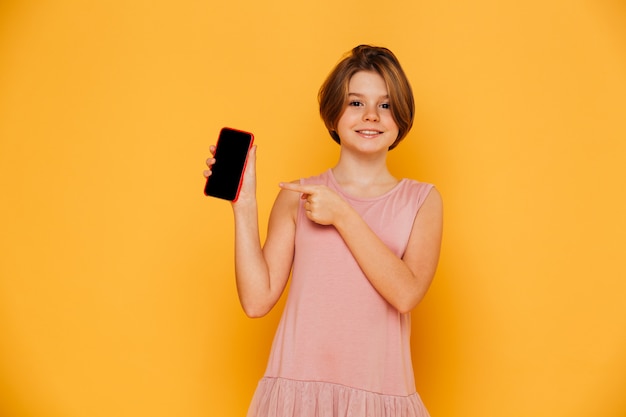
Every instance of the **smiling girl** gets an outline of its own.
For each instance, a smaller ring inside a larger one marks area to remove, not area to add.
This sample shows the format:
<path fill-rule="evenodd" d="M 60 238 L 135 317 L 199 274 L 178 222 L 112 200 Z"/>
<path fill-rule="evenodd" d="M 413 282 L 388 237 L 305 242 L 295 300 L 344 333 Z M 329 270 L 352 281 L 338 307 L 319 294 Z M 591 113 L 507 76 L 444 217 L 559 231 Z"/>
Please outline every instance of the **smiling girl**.
<path fill-rule="evenodd" d="M 239 199 L 234 203 L 236 283 L 242 307 L 249 317 L 259 317 L 268 313 L 280 297 L 290 276 L 292 280 L 284 311 L 275 336 L 267 368 L 250 405 L 248 417 L 340 417 L 357 416 L 380 417 L 426 417 L 428 413 L 415 388 L 410 346 L 410 312 L 424 297 L 434 276 L 439 256 L 442 232 L 442 202 L 439 192 L 430 184 L 408 179 L 396 179 L 387 168 L 387 155 L 407 134 L 413 123 L 414 101 L 410 85 L 396 57 L 386 48 L 362 45 L 353 49 L 331 72 L 319 91 L 320 114 L 331 136 L 340 146 L 339 158 L 335 166 L 314 177 L 283 183 L 271 212 L 265 245 L 261 246 L 257 216 L 255 165 L 256 147 L 251 150 Z M 209 157 L 207 175 L 215 159 Z"/>

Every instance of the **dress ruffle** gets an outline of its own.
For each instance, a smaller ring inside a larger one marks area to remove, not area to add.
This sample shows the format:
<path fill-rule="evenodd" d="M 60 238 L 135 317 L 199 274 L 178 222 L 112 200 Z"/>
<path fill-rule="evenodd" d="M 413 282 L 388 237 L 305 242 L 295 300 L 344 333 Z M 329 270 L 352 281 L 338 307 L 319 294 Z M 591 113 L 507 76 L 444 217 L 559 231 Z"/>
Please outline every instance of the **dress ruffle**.
<path fill-rule="evenodd" d="M 397 396 L 380 394 L 331 383 L 312 381 L 299 381 L 281 378 L 264 377 L 259 383 L 248 412 L 248 417 L 429 417 L 429 414 L 417 393 L 406 396 Z"/>

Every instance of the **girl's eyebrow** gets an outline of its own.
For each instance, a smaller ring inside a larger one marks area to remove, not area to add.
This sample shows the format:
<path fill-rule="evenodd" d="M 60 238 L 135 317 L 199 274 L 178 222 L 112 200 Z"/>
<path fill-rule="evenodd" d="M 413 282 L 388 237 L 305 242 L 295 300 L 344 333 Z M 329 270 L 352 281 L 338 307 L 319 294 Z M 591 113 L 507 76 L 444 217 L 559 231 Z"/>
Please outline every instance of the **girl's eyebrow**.
<path fill-rule="evenodd" d="M 349 92 L 348 95 L 349 96 L 354 96 L 360 98 L 365 97 L 365 95 L 358 93 L 353 92 Z M 381 99 L 389 99 L 389 95 L 384 95 L 379 98 Z"/>

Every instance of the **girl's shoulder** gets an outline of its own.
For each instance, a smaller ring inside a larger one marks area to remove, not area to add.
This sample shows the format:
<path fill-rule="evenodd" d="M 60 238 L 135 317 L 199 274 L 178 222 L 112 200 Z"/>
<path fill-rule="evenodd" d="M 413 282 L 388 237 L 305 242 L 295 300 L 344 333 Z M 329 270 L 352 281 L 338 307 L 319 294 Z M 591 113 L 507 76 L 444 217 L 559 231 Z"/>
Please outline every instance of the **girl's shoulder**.
<path fill-rule="evenodd" d="M 432 183 L 424 182 L 413 179 L 404 178 L 400 181 L 398 189 L 399 193 L 403 195 L 408 199 L 416 202 L 419 206 L 432 194 L 434 199 L 440 199 L 440 195 L 436 187 Z"/>

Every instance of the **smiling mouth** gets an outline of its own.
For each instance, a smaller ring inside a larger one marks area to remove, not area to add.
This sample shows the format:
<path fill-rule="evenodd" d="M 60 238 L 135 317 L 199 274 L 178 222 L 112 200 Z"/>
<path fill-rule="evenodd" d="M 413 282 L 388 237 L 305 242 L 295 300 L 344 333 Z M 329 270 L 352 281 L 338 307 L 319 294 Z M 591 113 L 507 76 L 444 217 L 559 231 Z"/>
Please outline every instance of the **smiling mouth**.
<path fill-rule="evenodd" d="M 378 135 L 382 133 L 381 131 L 373 130 L 357 130 L 357 133 L 364 136 L 374 136 Z"/>

